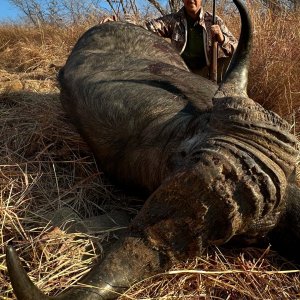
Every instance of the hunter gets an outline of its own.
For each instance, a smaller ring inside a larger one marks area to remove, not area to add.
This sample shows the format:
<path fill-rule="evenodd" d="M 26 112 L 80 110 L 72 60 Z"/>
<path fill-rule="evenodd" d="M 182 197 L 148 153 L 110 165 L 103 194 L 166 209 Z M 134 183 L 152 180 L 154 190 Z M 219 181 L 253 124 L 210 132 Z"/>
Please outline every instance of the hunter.
<path fill-rule="evenodd" d="M 213 25 L 213 17 L 211 13 L 203 11 L 202 0 L 183 0 L 184 6 L 178 12 L 169 14 L 153 20 L 146 21 L 145 25 L 147 29 L 157 34 L 162 37 L 171 39 L 171 43 L 173 44 L 180 54 L 191 71 L 205 77 L 209 77 L 209 69 L 211 52 L 212 38 L 214 37 L 218 43 L 218 81 L 221 80 L 224 73 L 237 46 L 237 40 L 228 29 L 223 21 L 220 17 L 216 16 L 216 25 Z"/>

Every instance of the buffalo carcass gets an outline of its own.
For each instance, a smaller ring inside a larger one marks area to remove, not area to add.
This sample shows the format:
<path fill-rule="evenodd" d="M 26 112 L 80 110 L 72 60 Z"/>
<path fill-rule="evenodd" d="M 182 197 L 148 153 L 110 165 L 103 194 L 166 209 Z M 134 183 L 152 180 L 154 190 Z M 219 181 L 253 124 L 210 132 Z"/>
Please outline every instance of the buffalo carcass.
<path fill-rule="evenodd" d="M 109 23 L 92 28 L 78 41 L 59 76 L 61 87 L 61 102 L 105 171 L 116 179 L 128 185 L 145 189 L 152 193 L 137 216 L 131 224 L 128 232 L 111 250 L 81 281 L 86 287 L 72 288 L 57 297 L 48 297 L 38 290 L 29 279 L 12 247 L 7 248 L 7 267 L 17 299 L 114 299 L 134 282 L 169 268 L 173 261 L 201 254 L 202 248 L 210 244 L 221 245 L 230 240 L 263 236 L 276 227 L 290 232 L 294 241 L 299 242 L 299 190 L 294 184 L 294 172 L 298 151 L 296 138 L 289 133 L 290 125 L 274 113 L 266 110 L 249 98 L 246 91 L 247 86 L 248 66 L 252 35 L 250 20 L 245 7 L 239 0 L 233 0 L 241 13 L 242 27 L 239 45 L 226 77 L 219 89 L 207 80 L 189 72 L 180 57 L 167 42 L 137 26 L 119 23 Z M 294 230 L 287 228 L 287 218 Z"/>

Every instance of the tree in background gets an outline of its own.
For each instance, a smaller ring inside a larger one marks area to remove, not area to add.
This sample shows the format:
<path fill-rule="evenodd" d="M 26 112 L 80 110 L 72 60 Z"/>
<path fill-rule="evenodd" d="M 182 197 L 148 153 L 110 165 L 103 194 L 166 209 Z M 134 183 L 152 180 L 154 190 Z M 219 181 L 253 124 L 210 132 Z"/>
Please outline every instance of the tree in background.
<path fill-rule="evenodd" d="M 295 11 L 299 10 L 299 8 L 300 0 L 261 0 L 266 6 L 274 12 L 279 12 L 285 9 L 290 9 Z"/>
<path fill-rule="evenodd" d="M 178 11 L 182 4 L 182 0 L 9 0 L 13 5 L 19 8 L 29 22 L 37 26 L 41 24 L 57 24 L 59 25 L 71 23 L 75 24 L 85 19 L 90 16 L 100 16 L 114 15 L 119 19 L 132 15 L 143 19 L 147 15 L 155 16 L 164 15 L 168 13 Z M 258 1 L 273 13 L 281 12 L 284 10 L 299 10 L 300 4 L 300 0 L 245 0 L 252 4 Z M 228 0 L 217 0 L 217 4 L 223 8 L 232 5 L 232 1 Z M 210 5 L 211 0 L 206 0 L 207 4 Z"/>
<path fill-rule="evenodd" d="M 166 0 L 169 2 L 154 0 L 90 0 L 11 0 L 9 1 L 20 10 L 25 17 L 26 20 L 36 26 L 47 23 L 51 24 L 76 23 L 91 15 L 96 15 L 103 16 L 112 14 L 120 18 L 127 15 L 143 16 L 149 14 L 149 12 L 154 15 L 164 15 L 168 13 L 177 11 L 182 5 L 182 0 Z"/>
<path fill-rule="evenodd" d="M 95 14 L 100 12 L 101 10 L 100 0 L 83 0 L 85 1 L 77 0 L 10 0 L 11 3 L 18 8 L 25 15 L 25 19 L 36 26 L 47 23 L 52 24 L 77 23 L 90 15 Z"/>

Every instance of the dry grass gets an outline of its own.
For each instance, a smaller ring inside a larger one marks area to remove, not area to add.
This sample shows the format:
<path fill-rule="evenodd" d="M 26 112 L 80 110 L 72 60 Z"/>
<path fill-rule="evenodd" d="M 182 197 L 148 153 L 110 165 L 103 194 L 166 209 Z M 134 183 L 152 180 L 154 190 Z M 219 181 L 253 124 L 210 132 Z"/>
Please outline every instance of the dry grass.
<path fill-rule="evenodd" d="M 55 294 L 76 281 L 93 263 L 105 244 L 113 239 L 119 229 L 93 231 L 85 230 L 67 230 L 70 217 L 62 213 L 65 209 L 72 214 L 72 220 L 82 220 L 116 209 L 134 214 L 138 202 L 130 201 L 104 178 L 88 148 L 65 117 L 59 102 L 59 91 L 56 85 L 55 78 L 58 69 L 64 62 L 70 49 L 80 34 L 96 21 L 91 21 L 74 27 L 59 28 L 43 27 L 36 29 L 23 26 L 9 25 L 0 26 L 0 110 L 1 116 L 0 145 L 0 216 L 1 220 L 0 241 L 0 299 L 13 299 L 12 291 L 6 272 L 4 252 L 6 243 L 13 241 L 31 278 L 47 293 Z M 296 267 L 288 263 L 270 249 L 257 249 L 249 248 L 236 250 L 230 249 L 209 249 L 206 256 L 175 266 L 172 272 L 155 276 L 132 287 L 122 299 L 300 299 L 300 277 Z M 288 118 L 297 124 L 299 120 L 300 89 L 299 82 L 300 54 L 296 46 L 300 44 L 299 28 L 300 17 L 292 14 L 284 14 L 275 18 L 270 13 L 263 16 L 253 12 L 258 8 L 253 8 L 252 13 L 255 25 L 255 42 L 250 74 L 249 90 L 252 98 Z M 236 17 L 226 20 L 233 31 L 237 31 Z M 58 228 L 52 217 L 59 212 L 63 217 Z"/>
<path fill-rule="evenodd" d="M 295 270 L 295 267 L 280 260 L 278 256 L 268 248 L 265 250 L 252 248 L 233 250 L 212 248 L 208 250 L 207 255 L 193 260 L 189 262 L 179 264 L 166 274 L 160 274 L 135 285 L 127 293 L 128 297 L 122 297 L 121 300 L 130 299 L 187 299 L 189 300 L 208 299 L 296 299 L 300 296 L 299 279 L 299 271 Z M 283 268 L 286 271 L 278 271 Z"/>
<path fill-rule="evenodd" d="M 267 13 L 262 20 L 257 14 L 253 17 L 255 28 L 255 42 L 252 57 L 255 62 L 250 69 L 250 84 L 249 94 L 257 101 L 267 108 L 275 111 L 286 118 L 290 117 L 299 118 L 300 95 L 300 84 L 299 80 L 300 68 L 300 53 L 296 46 L 299 42 L 300 38 L 300 17 L 296 13 L 292 14 L 283 13 L 280 17 Z"/>

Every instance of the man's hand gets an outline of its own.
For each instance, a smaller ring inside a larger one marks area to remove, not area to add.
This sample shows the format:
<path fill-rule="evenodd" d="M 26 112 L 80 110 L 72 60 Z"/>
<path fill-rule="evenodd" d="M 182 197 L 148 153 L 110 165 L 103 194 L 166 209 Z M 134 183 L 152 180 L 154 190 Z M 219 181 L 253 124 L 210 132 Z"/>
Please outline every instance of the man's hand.
<path fill-rule="evenodd" d="M 99 24 L 103 24 L 104 23 L 113 21 L 117 21 L 117 17 L 114 15 L 111 17 L 106 17 L 99 22 Z"/>
<path fill-rule="evenodd" d="M 225 39 L 223 34 L 219 26 L 220 25 L 212 25 L 211 28 L 211 33 L 213 38 L 215 38 L 218 43 L 221 44 L 223 43 Z"/>

